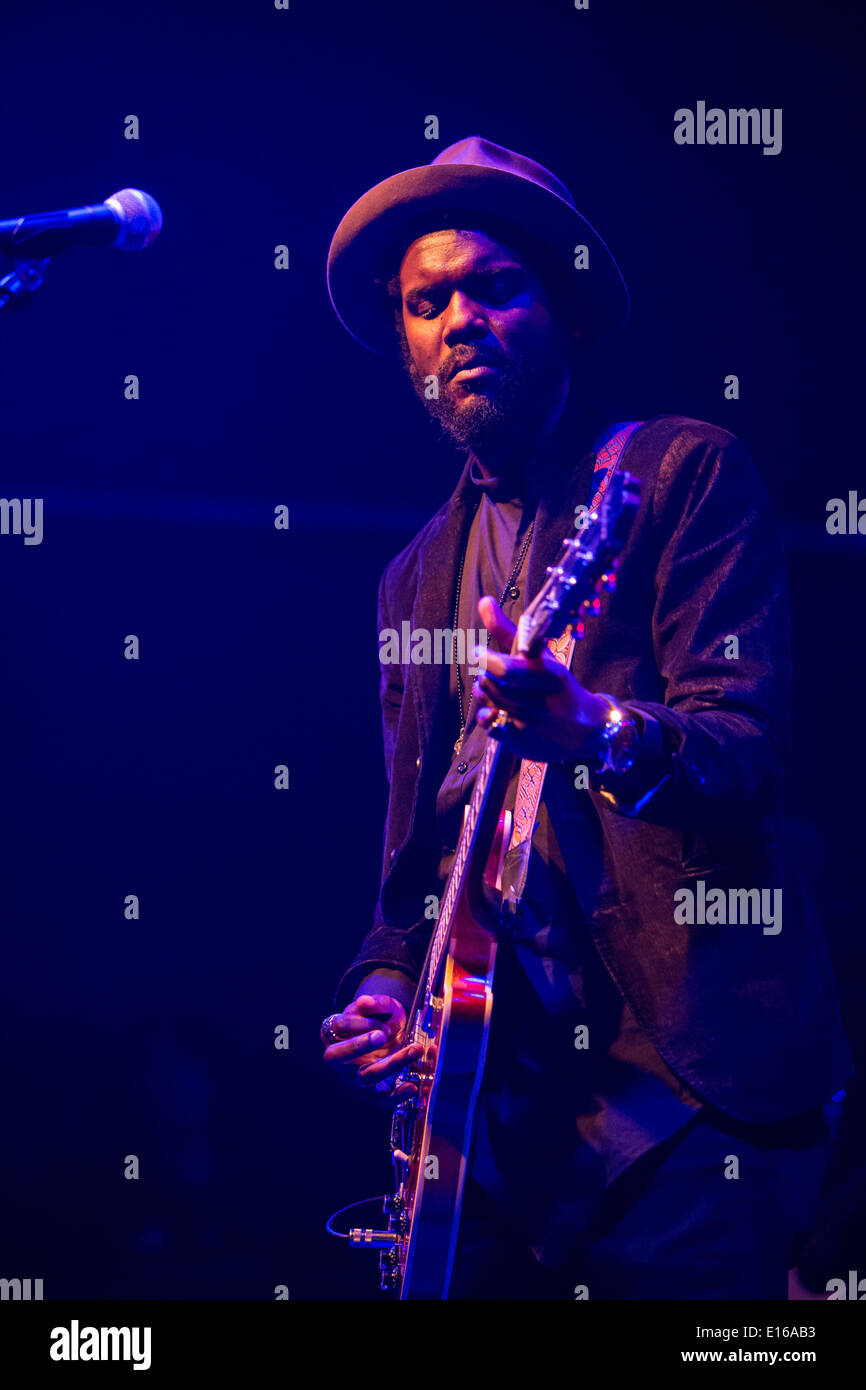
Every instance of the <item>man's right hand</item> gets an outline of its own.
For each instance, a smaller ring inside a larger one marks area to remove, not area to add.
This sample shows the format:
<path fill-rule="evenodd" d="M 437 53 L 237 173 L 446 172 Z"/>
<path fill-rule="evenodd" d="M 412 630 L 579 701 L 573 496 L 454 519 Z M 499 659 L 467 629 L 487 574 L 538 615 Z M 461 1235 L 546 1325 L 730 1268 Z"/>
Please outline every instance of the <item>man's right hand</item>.
<path fill-rule="evenodd" d="M 406 1010 L 398 1000 L 386 994 L 361 994 L 352 1001 L 343 1012 L 330 1017 L 330 1027 L 340 1040 L 327 1044 L 323 1055 L 325 1062 L 344 1075 L 355 1074 L 358 1083 L 365 1086 L 377 1086 L 421 1056 L 423 1049 L 417 1044 L 401 1045 L 407 1021 Z"/>

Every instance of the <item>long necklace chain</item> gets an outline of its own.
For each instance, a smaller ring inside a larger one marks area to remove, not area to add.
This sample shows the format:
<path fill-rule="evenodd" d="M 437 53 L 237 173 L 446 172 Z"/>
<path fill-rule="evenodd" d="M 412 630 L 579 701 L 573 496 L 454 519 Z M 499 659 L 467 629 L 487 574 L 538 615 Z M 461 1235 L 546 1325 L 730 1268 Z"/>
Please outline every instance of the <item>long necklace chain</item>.
<path fill-rule="evenodd" d="M 468 547 L 468 535 L 461 557 L 458 573 L 453 622 L 452 659 L 456 666 L 458 705 L 460 722 L 458 736 L 454 746 L 454 756 L 459 753 L 465 733 L 466 721 L 464 706 L 464 687 L 457 649 L 457 634 L 463 573 Z M 504 587 L 499 603 L 501 607 L 507 597 L 518 598 L 519 591 L 515 589 L 511 592 L 519 575 L 532 538 L 535 517 L 532 518 L 516 562 Z"/>

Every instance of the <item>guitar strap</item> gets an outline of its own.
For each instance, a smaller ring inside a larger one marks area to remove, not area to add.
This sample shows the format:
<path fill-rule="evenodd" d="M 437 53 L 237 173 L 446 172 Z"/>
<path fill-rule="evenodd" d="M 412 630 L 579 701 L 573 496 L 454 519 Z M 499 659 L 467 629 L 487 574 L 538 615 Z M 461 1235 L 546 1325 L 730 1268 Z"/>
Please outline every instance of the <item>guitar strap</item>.
<path fill-rule="evenodd" d="M 523 759 L 521 763 L 513 815 L 513 830 L 503 870 L 502 885 L 502 910 L 510 915 L 516 912 L 525 887 L 531 852 L 531 840 L 537 817 L 547 767 L 546 763 Z M 605 431 L 595 445 L 596 457 L 592 481 L 593 489 L 590 512 L 598 506 L 618 465 L 625 444 L 642 421 L 618 423 Z M 548 641 L 548 649 L 566 668 L 570 667 L 576 640 L 569 626 L 559 637 Z"/>

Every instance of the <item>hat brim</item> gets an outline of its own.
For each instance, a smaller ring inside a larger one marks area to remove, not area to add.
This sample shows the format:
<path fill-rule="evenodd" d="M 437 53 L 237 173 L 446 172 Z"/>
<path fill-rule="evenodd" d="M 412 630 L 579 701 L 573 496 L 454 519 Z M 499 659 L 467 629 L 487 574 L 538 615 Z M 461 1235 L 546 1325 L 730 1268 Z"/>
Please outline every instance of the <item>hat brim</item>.
<path fill-rule="evenodd" d="M 431 231 L 445 212 L 485 214 L 512 225 L 544 248 L 555 265 L 570 272 L 575 291 L 569 308 L 587 344 L 623 326 L 629 314 L 629 298 L 624 279 L 608 247 L 589 222 L 564 199 L 527 179 L 502 170 L 473 165 L 433 164 L 407 170 L 386 179 L 366 192 L 345 214 L 332 239 L 327 262 L 327 285 L 332 304 L 343 325 L 362 345 L 383 356 L 399 357 L 399 346 L 384 283 L 395 268 L 391 259 L 409 228 L 418 228 L 429 214 Z M 575 246 L 588 247 L 587 268 L 575 269 Z"/>

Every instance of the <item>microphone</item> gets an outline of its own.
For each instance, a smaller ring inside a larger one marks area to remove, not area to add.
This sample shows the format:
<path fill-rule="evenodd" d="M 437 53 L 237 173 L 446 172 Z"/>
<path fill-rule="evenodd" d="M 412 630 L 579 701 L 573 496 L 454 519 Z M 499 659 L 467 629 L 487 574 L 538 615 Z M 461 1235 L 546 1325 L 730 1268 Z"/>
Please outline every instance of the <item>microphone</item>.
<path fill-rule="evenodd" d="M 134 251 L 145 249 L 156 239 L 162 227 L 162 212 L 156 200 L 146 192 L 131 188 L 125 188 L 111 195 L 101 204 L 38 214 L 0 221 L 0 249 L 13 258 L 38 259 L 48 257 L 75 245 L 117 245 L 121 250 Z"/>

